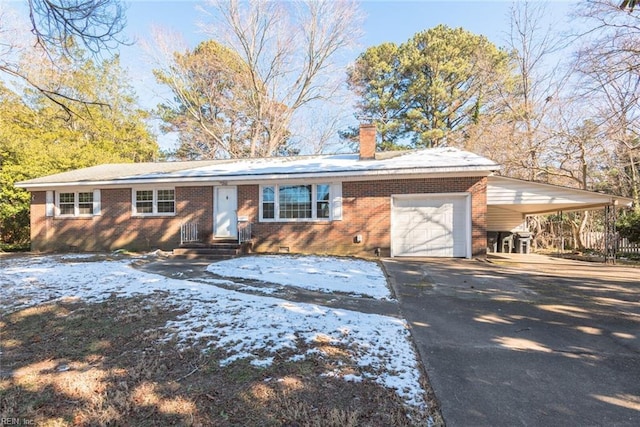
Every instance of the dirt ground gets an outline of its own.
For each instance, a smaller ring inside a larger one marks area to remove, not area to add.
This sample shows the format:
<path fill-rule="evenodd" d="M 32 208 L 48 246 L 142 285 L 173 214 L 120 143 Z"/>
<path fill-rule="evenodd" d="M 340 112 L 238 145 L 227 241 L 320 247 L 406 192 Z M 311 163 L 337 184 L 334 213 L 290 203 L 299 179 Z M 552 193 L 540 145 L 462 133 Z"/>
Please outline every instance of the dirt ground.
<path fill-rule="evenodd" d="M 407 407 L 394 391 L 367 380 L 352 382 L 323 375 L 338 366 L 359 375 L 359 368 L 344 349 L 327 342 L 299 343 L 300 347 L 311 346 L 318 350 L 313 357 L 291 361 L 292 352 L 281 351 L 270 367 L 256 367 L 241 359 L 221 368 L 219 361 L 229 356 L 224 350 L 204 350 L 204 343 L 194 342 L 187 348 L 179 350 L 175 342 L 162 340 L 164 325 L 181 314 L 168 293 L 158 292 L 150 296 L 112 297 L 103 302 L 91 304 L 77 300 L 58 301 L 3 314 L 0 324 L 2 330 L 0 376 L 0 417 L 19 420 L 41 426 L 158 425 L 225 426 L 239 425 L 248 426 L 405 426 L 433 424 L 438 425 L 438 412 L 434 400 L 428 404 L 430 411 L 426 413 Z"/>

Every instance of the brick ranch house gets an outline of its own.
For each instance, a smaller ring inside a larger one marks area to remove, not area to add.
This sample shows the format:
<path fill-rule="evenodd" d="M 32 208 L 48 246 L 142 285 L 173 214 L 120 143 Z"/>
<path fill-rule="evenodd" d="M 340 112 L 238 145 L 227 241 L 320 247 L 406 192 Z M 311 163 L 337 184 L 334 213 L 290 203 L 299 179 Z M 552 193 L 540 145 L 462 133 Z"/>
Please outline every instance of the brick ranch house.
<path fill-rule="evenodd" d="M 403 152 L 375 153 L 375 125 L 362 125 L 359 153 L 279 158 L 101 165 L 17 183 L 32 193 L 31 212 L 31 242 L 33 251 L 105 251 L 123 248 L 132 250 L 173 249 L 181 243 L 181 224 L 197 224 L 199 240 L 203 242 L 237 238 L 239 230 L 251 223 L 252 251 L 257 252 L 288 252 L 365 256 L 424 255 L 466 257 L 484 253 L 486 249 L 487 176 L 499 168 L 498 164 L 481 156 L 451 148 L 439 148 Z"/>
<path fill-rule="evenodd" d="M 187 229 L 192 240 L 205 244 L 231 239 L 250 240 L 253 252 L 282 252 L 364 256 L 416 256 L 471 257 L 487 253 L 487 231 L 520 229 L 529 211 L 541 212 L 543 206 L 562 209 L 569 207 L 566 201 L 592 205 L 611 203 L 611 197 L 587 192 L 566 194 L 535 184 L 489 176 L 500 167 L 489 159 L 453 148 L 438 148 L 400 152 L 375 153 L 375 125 L 362 125 L 360 131 L 360 153 L 349 154 L 250 159 L 101 165 L 21 182 L 16 185 L 31 192 L 31 243 L 33 251 L 109 251 L 122 248 L 133 250 L 174 249 L 180 245 Z M 488 202 L 488 182 L 493 183 L 495 204 Z M 197 226 L 197 239 L 192 235 Z M 590 197 L 575 201 L 578 196 Z"/>

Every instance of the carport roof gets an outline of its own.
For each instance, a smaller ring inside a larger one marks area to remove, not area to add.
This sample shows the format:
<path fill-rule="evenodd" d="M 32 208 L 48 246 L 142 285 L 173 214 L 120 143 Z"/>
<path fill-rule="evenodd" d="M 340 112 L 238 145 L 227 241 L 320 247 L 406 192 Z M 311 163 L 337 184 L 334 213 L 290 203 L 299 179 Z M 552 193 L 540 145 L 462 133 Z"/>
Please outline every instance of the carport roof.
<path fill-rule="evenodd" d="M 528 215 L 551 213 L 561 211 L 571 211 L 595 209 L 614 204 L 621 206 L 630 206 L 634 200 L 629 198 L 611 195 L 590 191 L 528 181 L 500 176 L 488 176 L 487 205 L 498 207 Z"/>

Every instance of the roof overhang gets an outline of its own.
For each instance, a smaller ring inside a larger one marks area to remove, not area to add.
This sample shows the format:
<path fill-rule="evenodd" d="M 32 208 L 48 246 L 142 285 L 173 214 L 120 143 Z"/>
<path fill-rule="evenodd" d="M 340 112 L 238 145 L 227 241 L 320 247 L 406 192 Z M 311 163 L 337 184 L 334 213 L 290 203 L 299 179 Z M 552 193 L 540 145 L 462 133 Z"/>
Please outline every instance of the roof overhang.
<path fill-rule="evenodd" d="M 146 185 L 167 185 L 178 186 L 213 185 L 217 183 L 236 184 L 271 182 L 282 180 L 314 180 L 335 181 L 438 177 L 487 176 L 499 169 L 499 164 L 476 154 L 453 148 L 441 147 L 428 149 L 386 153 L 370 160 L 360 158 L 358 154 L 315 155 L 307 156 L 214 160 L 208 161 L 123 164 L 106 164 L 33 179 L 17 183 L 18 187 L 30 190 L 44 190 L 65 187 L 101 188 Z"/>
<path fill-rule="evenodd" d="M 629 198 L 609 195 L 608 194 L 528 181 L 500 176 L 488 176 L 487 205 L 517 212 L 527 215 L 546 214 L 561 211 L 575 211 L 596 209 L 611 205 L 626 206 L 632 206 L 633 200 Z"/>
<path fill-rule="evenodd" d="M 488 176 L 493 171 L 484 166 L 466 166 L 459 168 L 455 167 L 367 170 L 349 170 L 324 172 L 314 172 L 255 174 L 194 175 L 196 176 L 164 174 L 154 174 L 103 180 L 92 180 L 60 181 L 52 180 L 45 182 L 29 182 L 17 183 L 16 186 L 29 190 L 40 190 L 58 188 L 80 187 L 103 188 L 108 187 L 112 188 L 151 185 L 194 186 L 203 185 L 217 185 L 254 184 L 266 182 L 303 180 L 334 181 L 351 181 L 396 179 L 458 177 L 479 177 Z"/>

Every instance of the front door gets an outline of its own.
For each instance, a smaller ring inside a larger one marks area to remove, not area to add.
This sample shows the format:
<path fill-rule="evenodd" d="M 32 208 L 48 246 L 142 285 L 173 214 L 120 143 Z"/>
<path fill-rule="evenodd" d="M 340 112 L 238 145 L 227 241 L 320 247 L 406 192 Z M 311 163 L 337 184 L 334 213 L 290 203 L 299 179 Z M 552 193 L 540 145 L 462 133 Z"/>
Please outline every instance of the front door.
<path fill-rule="evenodd" d="M 237 238 L 237 188 L 234 186 L 227 186 L 223 187 L 215 187 L 214 206 L 214 236 L 217 238 Z"/>

